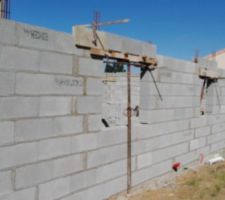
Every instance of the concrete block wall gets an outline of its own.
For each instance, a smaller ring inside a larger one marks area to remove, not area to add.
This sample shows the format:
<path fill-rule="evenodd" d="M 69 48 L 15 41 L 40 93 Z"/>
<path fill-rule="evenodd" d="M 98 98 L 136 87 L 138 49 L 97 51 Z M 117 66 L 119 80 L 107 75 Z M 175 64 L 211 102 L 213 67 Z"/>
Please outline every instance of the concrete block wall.
<path fill-rule="evenodd" d="M 102 61 L 92 59 L 88 50 L 80 49 L 75 46 L 74 38 L 71 34 L 62 33 L 34 26 L 4 20 L 0 20 L 0 131 L 0 199 L 19 200 L 23 199 L 36 200 L 90 200 L 103 200 L 118 192 L 126 190 L 126 154 L 126 127 L 102 128 L 101 117 L 102 119 L 104 65 Z M 136 167 L 136 162 L 133 158 L 133 171 Z M 154 54 L 156 47 L 152 46 L 153 51 L 148 53 Z"/>
<path fill-rule="evenodd" d="M 158 55 L 159 67 L 154 73 L 160 91 L 163 97 L 163 101 L 160 100 L 150 75 L 146 74 L 141 82 L 140 101 L 140 122 L 139 129 L 137 137 L 140 140 L 134 144 L 134 152 L 137 148 L 137 167 L 141 171 L 134 174 L 134 184 L 147 180 L 152 177 L 155 172 L 150 173 L 152 168 L 165 162 L 169 165 L 176 161 L 186 164 L 198 160 L 202 153 L 206 158 L 209 155 L 220 151 L 225 148 L 224 137 L 224 131 L 225 117 L 223 95 L 224 81 L 220 80 L 209 87 L 208 91 L 205 95 L 206 105 L 206 111 L 204 115 L 201 115 L 200 96 L 203 80 L 198 77 L 198 68 L 203 67 L 218 70 L 213 62 L 201 62 L 198 64 Z M 224 71 L 220 70 L 219 75 L 224 77 Z M 166 165 L 162 165 L 165 170 L 159 173 L 166 172 Z"/>
<path fill-rule="evenodd" d="M 126 115 L 127 111 L 127 76 L 126 72 L 124 73 L 105 73 L 104 80 L 103 79 L 104 84 L 103 89 L 103 98 L 102 113 L 102 117 L 106 119 L 110 126 L 117 126 L 126 125 L 127 123 L 127 119 Z M 138 73 L 133 73 L 131 77 L 131 105 L 133 109 L 140 104 L 140 77 Z M 133 123 L 138 123 L 139 118 L 135 116 L 135 113 L 133 113 Z"/>
<path fill-rule="evenodd" d="M 116 131 L 106 130 L 101 132 L 102 94 L 103 86 L 102 82 L 104 67 L 102 61 L 91 59 L 89 51 L 76 48 L 73 35 L 9 21 L 0 20 L 0 151 L 0 200 L 27 200 L 86 199 L 104 199 L 115 193 L 124 190 L 126 185 L 126 150 L 124 129 Z"/>
<path fill-rule="evenodd" d="M 92 59 L 88 50 L 77 49 L 72 35 L 42 28 L 8 21 L 0 20 L 0 161 L 0 199 L 5 200 L 104 200 L 117 193 L 126 190 L 127 170 L 126 163 L 126 126 L 104 128 L 101 123 L 104 87 L 102 81 L 104 74 L 104 67 L 101 61 Z M 132 130 L 132 182 L 133 186 L 169 172 L 174 161 L 189 163 L 197 159 L 201 153 L 207 154 L 211 152 L 216 152 L 225 147 L 224 133 L 225 110 L 222 102 L 220 108 L 212 101 L 212 112 L 200 117 L 199 98 L 199 89 L 202 82 L 195 73 L 197 69 L 195 64 L 170 58 L 158 56 L 161 68 L 154 72 L 164 99 L 161 103 L 147 74 L 141 83 L 141 123 L 133 123 Z M 218 84 L 221 103 L 224 97 L 225 84 L 222 80 Z M 155 47 L 154 51 L 148 53 L 154 55 Z M 222 70 L 220 74 L 225 74 Z"/>

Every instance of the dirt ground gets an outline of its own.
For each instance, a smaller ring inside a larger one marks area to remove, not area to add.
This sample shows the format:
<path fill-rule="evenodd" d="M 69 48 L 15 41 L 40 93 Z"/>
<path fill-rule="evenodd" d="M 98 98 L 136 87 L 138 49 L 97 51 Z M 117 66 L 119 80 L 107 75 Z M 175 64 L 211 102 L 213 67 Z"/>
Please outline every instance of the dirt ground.
<path fill-rule="evenodd" d="M 174 182 L 167 185 L 162 188 L 153 190 L 149 189 L 141 190 L 138 193 L 132 194 L 128 197 L 118 197 L 114 200 L 225 200 L 225 162 L 221 162 L 211 166 L 207 165 L 201 167 L 197 170 L 189 170 L 182 175 L 176 178 Z"/>

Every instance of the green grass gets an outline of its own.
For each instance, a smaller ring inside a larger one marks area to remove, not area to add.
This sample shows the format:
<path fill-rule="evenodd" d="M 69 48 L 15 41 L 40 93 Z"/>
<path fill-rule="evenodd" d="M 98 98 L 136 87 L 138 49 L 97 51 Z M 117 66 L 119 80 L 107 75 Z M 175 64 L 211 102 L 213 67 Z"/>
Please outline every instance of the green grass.
<path fill-rule="evenodd" d="M 178 177 L 174 186 L 174 187 L 169 186 L 164 188 L 162 188 L 155 190 L 146 190 L 139 193 L 128 198 L 128 200 L 225 200 L 225 161 L 211 166 L 206 165 L 201 167 L 196 171 L 190 171 Z"/>

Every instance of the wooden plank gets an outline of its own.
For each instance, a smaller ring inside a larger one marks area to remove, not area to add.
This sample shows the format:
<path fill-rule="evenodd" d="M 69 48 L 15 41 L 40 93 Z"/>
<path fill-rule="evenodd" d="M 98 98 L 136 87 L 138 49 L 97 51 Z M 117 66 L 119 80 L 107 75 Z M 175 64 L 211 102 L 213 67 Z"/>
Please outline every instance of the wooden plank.
<path fill-rule="evenodd" d="M 109 50 L 111 51 L 105 51 L 101 49 L 93 48 L 91 48 L 90 51 L 92 56 L 106 57 L 106 56 L 110 58 L 127 62 L 136 63 L 142 64 L 151 65 L 150 69 L 155 68 L 156 68 L 157 62 L 158 61 L 154 58 L 150 58 L 145 56 L 138 56 L 125 53 L 125 54 L 120 52 Z"/>
<path fill-rule="evenodd" d="M 199 68 L 199 77 L 202 78 L 203 78 L 218 79 L 219 77 L 219 76 L 218 72 L 214 70 L 210 70 L 206 68 Z"/>

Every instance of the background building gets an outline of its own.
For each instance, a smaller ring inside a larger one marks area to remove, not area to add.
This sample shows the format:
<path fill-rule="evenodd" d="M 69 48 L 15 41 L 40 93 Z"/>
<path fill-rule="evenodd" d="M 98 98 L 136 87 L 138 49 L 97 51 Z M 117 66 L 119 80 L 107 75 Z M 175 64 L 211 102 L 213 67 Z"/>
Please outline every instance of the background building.
<path fill-rule="evenodd" d="M 221 49 L 223 50 L 220 50 L 207 56 L 208 59 L 216 61 L 218 63 L 218 67 L 221 68 L 225 69 L 225 49 Z"/>
<path fill-rule="evenodd" d="M 10 0 L 0 0 L 0 18 L 2 18 L 9 19 L 10 17 Z"/>

